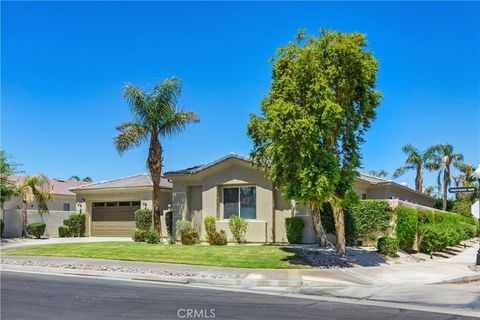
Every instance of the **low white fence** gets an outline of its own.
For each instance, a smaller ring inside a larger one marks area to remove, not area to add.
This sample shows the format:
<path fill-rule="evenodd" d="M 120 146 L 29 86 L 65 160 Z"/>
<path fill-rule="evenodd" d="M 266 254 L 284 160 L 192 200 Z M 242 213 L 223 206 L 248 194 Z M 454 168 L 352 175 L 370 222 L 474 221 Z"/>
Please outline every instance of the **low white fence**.
<path fill-rule="evenodd" d="M 47 213 L 40 215 L 37 210 L 27 210 L 27 224 L 38 221 L 42 221 L 46 224 L 46 228 L 45 235 L 49 237 L 58 237 L 58 227 L 64 223 L 62 222 L 70 216 L 70 215 L 75 213 L 75 211 L 52 211 L 52 210 Z M 5 228 L 2 236 L 11 238 L 16 237 L 20 237 L 22 232 L 22 210 L 4 210 L 3 215 L 3 220 L 5 224 Z"/>

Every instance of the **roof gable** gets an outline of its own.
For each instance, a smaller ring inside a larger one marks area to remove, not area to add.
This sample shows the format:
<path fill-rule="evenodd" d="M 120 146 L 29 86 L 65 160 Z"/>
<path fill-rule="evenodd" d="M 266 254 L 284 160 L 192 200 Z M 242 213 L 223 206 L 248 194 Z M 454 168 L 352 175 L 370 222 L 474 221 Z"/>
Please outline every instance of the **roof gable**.
<path fill-rule="evenodd" d="M 153 185 L 150 174 L 146 173 L 136 175 L 114 179 L 85 185 L 70 189 L 74 192 L 76 191 L 87 190 L 107 189 L 128 188 L 150 187 Z M 171 182 L 164 178 L 161 178 L 160 187 L 169 189 L 173 188 Z"/>

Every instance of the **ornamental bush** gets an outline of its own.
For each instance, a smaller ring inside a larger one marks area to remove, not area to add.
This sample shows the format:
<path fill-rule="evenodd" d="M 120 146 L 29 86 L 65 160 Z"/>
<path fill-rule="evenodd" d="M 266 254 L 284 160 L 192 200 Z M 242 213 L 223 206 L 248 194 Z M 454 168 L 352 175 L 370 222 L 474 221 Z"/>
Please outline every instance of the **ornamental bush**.
<path fill-rule="evenodd" d="M 443 250 L 447 245 L 447 237 L 445 232 L 440 224 L 427 224 L 422 227 L 422 239 L 419 245 L 419 249 L 421 252 L 430 253 L 430 252 Z"/>
<path fill-rule="evenodd" d="M 139 209 L 135 211 L 134 215 L 136 228 L 140 230 L 148 231 L 150 228 L 152 224 L 152 211 L 149 209 Z"/>
<path fill-rule="evenodd" d="M 475 225 L 469 224 L 465 222 L 460 222 L 459 225 L 464 231 L 466 237 L 463 240 L 469 239 L 475 237 L 477 233 L 477 228 Z"/>
<path fill-rule="evenodd" d="M 69 218 L 63 221 L 64 225 L 68 227 L 70 232 L 70 236 L 78 237 L 82 237 L 85 235 L 86 227 L 86 218 L 85 214 L 80 213 L 76 213 L 71 215 L 70 214 Z"/>
<path fill-rule="evenodd" d="M 176 234 L 177 238 L 181 238 L 181 235 L 183 231 L 187 230 L 192 229 L 192 225 L 190 221 L 184 220 L 177 220 L 176 225 Z"/>
<path fill-rule="evenodd" d="M 32 222 L 26 226 L 27 233 L 38 239 L 42 236 L 43 236 L 46 228 L 46 224 L 42 222 Z"/>
<path fill-rule="evenodd" d="M 244 219 L 241 218 L 234 214 L 229 218 L 228 225 L 231 232 L 234 240 L 238 243 L 246 242 L 245 241 L 245 237 L 248 226 L 248 222 Z"/>
<path fill-rule="evenodd" d="M 217 232 L 215 231 L 208 240 L 210 245 L 227 245 L 227 236 L 225 231 L 224 230 L 220 230 L 220 232 Z"/>
<path fill-rule="evenodd" d="M 181 243 L 184 245 L 192 245 L 200 243 L 198 231 L 192 228 L 189 229 L 186 229 L 182 231 L 181 236 Z"/>
<path fill-rule="evenodd" d="M 288 217 L 290 218 L 285 218 L 285 225 L 288 242 L 292 244 L 298 243 L 301 243 L 302 237 L 302 233 L 304 226 L 304 221 L 302 218 L 298 217 Z"/>
<path fill-rule="evenodd" d="M 160 243 L 161 239 L 160 240 L 160 235 L 157 231 L 151 230 L 149 231 L 145 231 L 145 242 L 151 244 L 156 244 Z"/>
<path fill-rule="evenodd" d="M 3 233 L 5 225 L 4 221 L 1 219 L 0 220 L 0 236 L 4 234 Z"/>
<path fill-rule="evenodd" d="M 378 239 L 377 244 L 377 249 L 379 253 L 392 257 L 395 256 L 398 250 L 398 242 L 397 238 L 391 237 L 382 237 Z"/>
<path fill-rule="evenodd" d="M 134 240 L 136 242 L 145 242 L 145 238 L 147 231 L 143 230 L 136 229 L 133 233 L 132 236 L 132 240 Z"/>
<path fill-rule="evenodd" d="M 71 232 L 69 227 L 65 225 L 62 225 L 58 227 L 58 231 L 59 237 L 69 237 L 71 236 Z"/>
<path fill-rule="evenodd" d="M 205 231 L 207 236 L 207 240 L 210 242 L 209 240 L 212 235 L 216 232 L 216 218 L 213 216 L 206 216 L 204 220 Z"/>
<path fill-rule="evenodd" d="M 412 208 L 398 207 L 395 211 L 397 216 L 396 225 L 396 236 L 398 240 L 400 249 L 405 250 L 411 250 L 415 242 L 417 230 L 418 220 L 418 215 L 416 210 Z"/>

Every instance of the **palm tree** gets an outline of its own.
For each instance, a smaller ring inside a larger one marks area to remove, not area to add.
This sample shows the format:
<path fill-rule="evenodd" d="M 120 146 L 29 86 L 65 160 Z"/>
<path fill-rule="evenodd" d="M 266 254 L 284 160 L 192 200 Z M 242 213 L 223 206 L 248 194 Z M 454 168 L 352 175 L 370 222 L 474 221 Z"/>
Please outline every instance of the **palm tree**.
<path fill-rule="evenodd" d="M 369 173 L 372 177 L 373 176 L 381 178 L 386 178 L 388 175 L 388 173 L 384 170 L 383 169 L 378 172 L 374 169 L 373 169 L 369 171 Z"/>
<path fill-rule="evenodd" d="M 462 186 L 466 187 L 470 186 L 476 181 L 476 177 L 474 175 L 475 170 L 475 166 L 471 165 L 461 162 L 457 162 L 453 165 L 462 173 L 459 177 L 462 184 Z"/>
<path fill-rule="evenodd" d="M 26 177 L 20 185 L 16 186 L 15 194 L 21 198 L 23 204 L 22 211 L 22 237 L 26 237 L 27 211 L 28 205 L 33 203 L 34 201 L 37 203 L 39 215 L 48 212 L 48 201 L 51 201 L 53 197 L 49 191 L 50 187 L 48 178 L 42 174 L 37 174 L 30 176 Z"/>
<path fill-rule="evenodd" d="M 72 175 L 69 179 L 69 180 L 73 180 L 87 182 L 91 182 L 93 181 L 91 177 L 88 176 L 83 178 L 83 179 L 79 177 L 81 176 L 76 175 Z"/>
<path fill-rule="evenodd" d="M 150 92 L 146 92 L 134 85 L 127 85 L 124 91 L 124 97 L 130 107 L 133 117 L 133 121 L 123 123 L 115 128 L 120 132 L 114 139 L 114 144 L 118 152 L 122 154 L 126 151 L 149 141 L 149 150 L 147 164 L 152 178 L 153 186 L 153 205 L 154 227 L 160 234 L 161 238 L 160 201 L 160 183 L 163 165 L 163 149 L 159 139 L 179 133 L 190 123 L 195 122 L 199 122 L 199 118 L 196 113 L 183 111 L 177 107 L 177 99 L 181 92 L 181 84 L 179 80 L 175 78 L 171 78 L 163 81 L 154 86 Z"/>
<path fill-rule="evenodd" d="M 402 147 L 402 151 L 407 155 L 407 159 L 405 161 L 405 166 L 400 167 L 396 169 L 393 175 L 394 178 L 398 178 L 407 172 L 407 171 L 414 170 L 416 171 L 415 184 L 415 190 L 421 192 L 422 192 L 423 178 L 423 169 L 431 170 L 435 169 L 434 164 L 431 160 L 431 152 L 430 148 L 423 152 L 421 152 L 417 149 L 411 144 L 407 144 Z"/>
<path fill-rule="evenodd" d="M 429 186 L 424 189 L 424 193 L 432 197 L 436 197 L 438 196 L 437 187 L 435 186 Z"/>
<path fill-rule="evenodd" d="M 438 144 L 431 147 L 432 159 L 436 167 L 439 171 L 439 183 L 440 181 L 440 177 L 443 173 L 443 179 L 442 183 L 443 189 L 442 196 L 443 194 L 443 210 L 445 211 L 447 208 L 447 200 L 448 196 L 447 189 L 450 184 L 452 177 L 450 167 L 451 165 L 458 166 L 463 159 L 463 155 L 459 153 L 454 153 L 453 146 L 450 144 L 441 145 L 443 144 Z"/>

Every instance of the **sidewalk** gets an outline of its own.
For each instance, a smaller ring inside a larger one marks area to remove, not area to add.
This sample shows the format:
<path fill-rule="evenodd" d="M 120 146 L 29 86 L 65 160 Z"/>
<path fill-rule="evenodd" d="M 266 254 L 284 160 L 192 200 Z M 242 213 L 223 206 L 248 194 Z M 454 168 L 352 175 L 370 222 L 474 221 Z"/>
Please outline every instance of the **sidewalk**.
<path fill-rule="evenodd" d="M 103 242 L 122 241 L 134 241 L 128 237 L 77 237 L 73 238 L 67 237 L 69 238 L 46 238 L 38 239 L 16 238 L 2 238 L 0 244 L 0 250 L 12 249 L 32 246 L 47 245 L 52 244 L 75 243 Z"/>

